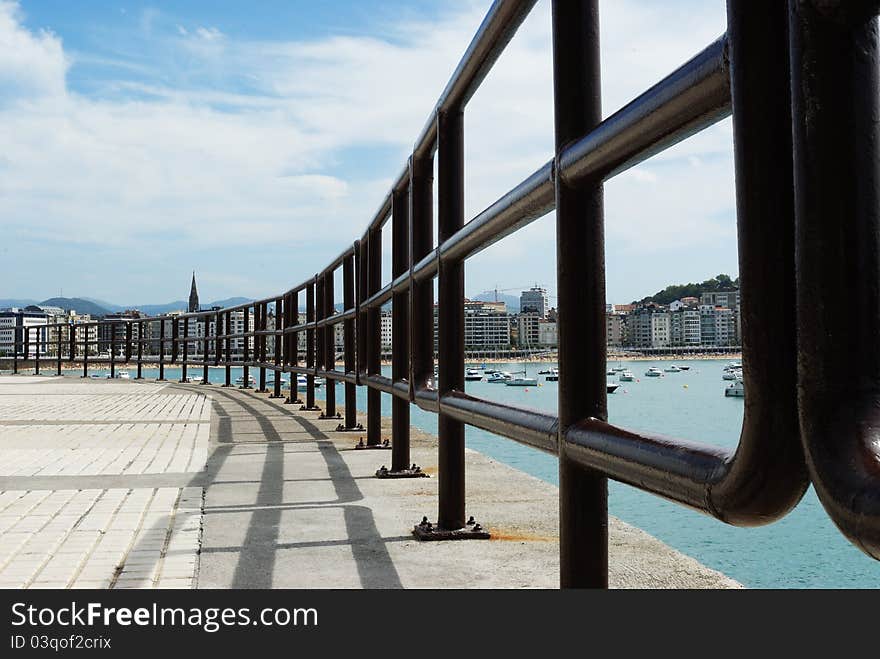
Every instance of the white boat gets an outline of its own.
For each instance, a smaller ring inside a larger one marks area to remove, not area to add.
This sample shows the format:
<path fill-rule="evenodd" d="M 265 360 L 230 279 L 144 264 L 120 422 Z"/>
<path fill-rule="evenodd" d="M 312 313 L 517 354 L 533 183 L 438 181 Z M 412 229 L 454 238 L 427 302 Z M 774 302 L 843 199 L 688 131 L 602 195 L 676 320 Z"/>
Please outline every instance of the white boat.
<path fill-rule="evenodd" d="M 619 375 L 619 381 L 624 382 L 630 382 L 634 381 L 634 376 L 631 371 L 627 370 L 623 370 Z"/>
<path fill-rule="evenodd" d="M 130 373 L 127 371 L 122 371 L 117 374 L 117 378 L 122 379 L 130 379 Z"/>
<path fill-rule="evenodd" d="M 506 383 L 508 380 L 513 379 L 513 375 L 507 372 L 495 372 L 489 376 L 487 380 L 488 383 Z"/>
<path fill-rule="evenodd" d="M 297 374 L 297 390 L 306 390 L 308 382 L 307 376 L 302 374 Z M 324 378 L 315 377 L 314 380 L 314 385 L 316 388 L 321 387 L 325 382 Z"/>
<path fill-rule="evenodd" d="M 551 368 L 540 371 L 538 375 L 542 374 L 546 376 L 546 381 L 558 381 L 559 373 L 558 369 L 552 366 Z"/>
<path fill-rule="evenodd" d="M 672 364 L 663 370 L 665 370 L 665 372 L 681 372 L 679 371 L 683 370 L 674 364 Z"/>
<path fill-rule="evenodd" d="M 475 369 L 469 368 L 466 369 L 464 379 L 467 381 L 481 381 L 483 377 L 483 373 Z"/>
<path fill-rule="evenodd" d="M 729 371 L 725 371 L 722 376 L 722 379 L 730 381 L 740 379 L 742 376 L 742 372 L 737 370 L 731 370 Z"/>
<path fill-rule="evenodd" d="M 744 383 L 742 379 L 738 379 L 733 383 L 726 387 L 724 392 L 726 397 L 744 397 L 745 393 L 744 388 Z"/>
<path fill-rule="evenodd" d="M 614 393 L 616 390 L 620 385 L 612 383 L 607 383 L 607 393 Z"/>
<path fill-rule="evenodd" d="M 609 376 L 613 376 L 615 373 L 616 372 L 612 369 L 608 369 L 607 371 L 606 369 L 606 375 Z"/>
<path fill-rule="evenodd" d="M 271 386 L 274 387 L 275 383 L 275 378 L 273 377 L 269 377 L 266 382 L 267 386 Z M 284 387 L 288 386 L 289 382 L 286 379 L 282 377 L 280 381 L 281 386 Z"/>
<path fill-rule="evenodd" d="M 517 377 L 512 377 L 505 382 L 505 385 L 510 386 L 520 386 L 524 387 L 531 386 L 537 386 L 538 382 L 536 378 L 528 377 L 526 371 L 522 371 L 520 372 L 516 372 Z"/>
<path fill-rule="evenodd" d="M 649 369 L 645 372 L 645 376 L 650 377 L 662 377 L 662 372 L 659 368 L 655 367 L 649 367 Z"/>
<path fill-rule="evenodd" d="M 252 386 L 256 384 L 256 380 L 253 376 L 249 374 L 248 379 L 248 386 Z M 245 381 L 243 375 L 235 379 L 235 384 L 239 385 L 243 385 Z"/>
<path fill-rule="evenodd" d="M 690 368 L 690 366 L 686 365 L 682 365 L 678 367 L 681 371 L 688 371 Z"/>

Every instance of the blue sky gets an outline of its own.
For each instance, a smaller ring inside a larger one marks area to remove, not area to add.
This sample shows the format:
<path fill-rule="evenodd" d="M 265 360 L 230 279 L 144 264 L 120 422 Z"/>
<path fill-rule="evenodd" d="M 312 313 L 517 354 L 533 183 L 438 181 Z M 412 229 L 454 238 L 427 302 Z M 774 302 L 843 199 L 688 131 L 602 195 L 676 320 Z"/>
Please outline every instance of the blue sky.
<path fill-rule="evenodd" d="M 188 293 L 190 271 L 196 269 L 203 298 L 273 295 L 317 270 L 362 231 L 404 163 L 412 144 L 490 4 L 478 1 L 214 2 L 73 2 L 57 0 L 0 0 L 0 243 L 0 297 L 88 296 L 128 305 L 179 299 Z M 737 272 L 731 126 L 727 120 L 606 184 L 607 273 L 609 302 L 627 302 L 670 284 Z M 468 108 L 466 123 L 466 206 L 470 218 L 551 158 L 552 126 L 549 2 L 541 0 Z M 659 3 L 649 0 L 611 0 L 602 3 L 603 103 L 606 116 L 715 39 L 724 31 L 724 0 Z M 468 261 L 465 293 L 542 283 L 555 292 L 555 247 L 552 214 Z"/>

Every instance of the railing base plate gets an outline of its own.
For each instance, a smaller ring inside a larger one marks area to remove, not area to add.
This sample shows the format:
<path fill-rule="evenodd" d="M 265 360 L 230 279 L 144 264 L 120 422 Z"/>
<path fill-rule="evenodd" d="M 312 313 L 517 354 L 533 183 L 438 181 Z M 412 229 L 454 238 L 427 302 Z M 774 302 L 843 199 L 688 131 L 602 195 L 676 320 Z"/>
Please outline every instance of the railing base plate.
<path fill-rule="evenodd" d="M 320 420 L 333 419 L 341 419 L 342 417 L 340 413 L 338 413 L 330 415 L 326 415 L 322 413 L 319 417 Z"/>
<path fill-rule="evenodd" d="M 307 405 L 302 405 L 300 409 L 300 411 L 321 411 L 321 408 L 316 406 L 311 407 L 305 406 Z"/>
<path fill-rule="evenodd" d="M 389 450 L 392 448 L 390 442 L 386 438 L 382 443 L 378 444 L 368 444 L 364 442 L 364 438 L 362 436 L 359 441 L 355 446 L 355 450 L 382 449 Z"/>
<path fill-rule="evenodd" d="M 429 522 L 424 516 L 422 522 L 414 527 L 413 534 L 419 541 L 460 540 L 478 539 L 487 540 L 491 538 L 490 533 L 474 522 L 472 516 L 464 527 L 457 529 L 445 529 L 435 526 Z"/>
<path fill-rule="evenodd" d="M 381 479 L 417 478 L 422 478 L 429 477 L 428 473 L 423 472 L 419 466 L 413 464 L 412 467 L 399 470 L 388 470 L 384 465 L 375 472 L 375 477 Z"/>
<path fill-rule="evenodd" d="M 354 426 L 347 427 L 340 424 L 336 427 L 335 432 L 364 432 L 364 428 L 362 424 L 358 424 Z"/>

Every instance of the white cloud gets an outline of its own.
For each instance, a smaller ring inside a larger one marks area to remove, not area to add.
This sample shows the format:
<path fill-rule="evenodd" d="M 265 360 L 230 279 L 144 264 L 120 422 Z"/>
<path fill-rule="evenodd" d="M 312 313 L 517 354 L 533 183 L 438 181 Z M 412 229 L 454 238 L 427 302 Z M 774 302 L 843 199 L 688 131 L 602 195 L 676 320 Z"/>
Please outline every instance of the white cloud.
<path fill-rule="evenodd" d="M 310 244 L 304 267 L 317 267 L 360 233 L 386 191 L 486 11 L 485 3 L 465 2 L 432 23 L 409 20 L 373 37 L 337 36 L 297 42 L 239 41 L 209 25 L 190 29 L 171 23 L 162 46 L 182 55 L 170 83 L 122 78 L 109 84 L 127 94 L 88 96 L 71 91 L 64 80 L 70 63 L 56 34 L 26 30 L 16 4 L 0 0 L 0 143 L 4 144 L 0 196 L 0 217 L 20 235 L 124 248 L 138 245 L 152 234 L 177 236 L 182 245 L 227 247 L 270 238 L 273 246 Z M 467 213 L 474 215 L 549 159 L 553 142 L 549 2 L 538 5 L 467 109 Z M 730 227 L 716 220 L 732 209 L 729 129 L 722 125 L 652 160 L 607 185 L 608 246 L 636 251 L 729 239 Z M 651 3 L 619 0 L 603 3 L 603 82 L 607 115 L 723 33 L 723 2 L 696 3 L 670 27 L 667 11 Z M 494 247 L 470 273 L 487 278 L 484 288 L 496 282 L 492 269 L 539 246 L 549 252 L 540 272 L 528 277 L 553 284 L 552 224 L 545 221 Z M 359 169 L 359 176 L 332 175 L 329 168 L 347 148 L 378 146 L 400 151 L 400 162 L 385 172 L 367 162 L 350 164 L 345 170 Z M 140 27 L 154 39 L 162 39 L 156 11 L 144 10 Z"/>
<path fill-rule="evenodd" d="M 4 105 L 12 100 L 20 98 L 35 98 L 56 96 L 64 93 L 65 77 L 69 63 L 63 51 L 61 41 L 57 36 L 48 31 L 30 32 L 20 27 L 21 14 L 17 4 L 4 0 L 0 2 L 0 105 Z"/>

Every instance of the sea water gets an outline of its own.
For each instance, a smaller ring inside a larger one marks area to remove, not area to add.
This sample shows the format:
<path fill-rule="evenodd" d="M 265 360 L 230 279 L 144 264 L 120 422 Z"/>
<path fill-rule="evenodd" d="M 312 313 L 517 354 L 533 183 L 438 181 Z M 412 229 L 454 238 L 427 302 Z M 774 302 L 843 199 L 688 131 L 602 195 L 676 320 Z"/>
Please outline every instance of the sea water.
<path fill-rule="evenodd" d="M 650 533 L 671 546 L 752 588 L 880 588 L 880 562 L 874 561 L 850 544 L 832 524 L 811 487 L 797 507 L 783 519 L 761 528 L 737 528 L 654 495 L 611 481 L 609 485 L 609 513 Z M 744 400 L 723 395 L 728 382 L 721 379 L 726 360 L 682 360 L 674 363 L 689 366 L 689 370 L 651 378 L 644 375 L 649 367 L 668 368 L 670 361 L 625 361 L 621 363 L 636 376 L 634 382 L 619 382 L 616 374 L 606 379 L 621 386 L 608 397 L 609 421 L 619 426 L 725 447 L 735 447 L 740 437 Z M 468 447 L 546 481 L 558 484 L 558 464 L 555 457 L 476 428 L 467 427 L 466 440 Z M 473 395 L 525 407 L 556 412 L 558 383 L 547 382 L 537 372 L 555 364 L 531 363 L 526 366 L 528 376 L 538 378 L 539 387 L 513 387 L 481 381 L 466 381 L 465 390 Z M 411 425 L 431 434 L 437 433 L 437 416 L 411 406 Z M 523 363 L 487 365 L 498 370 L 522 371 Z M 479 500 L 467 502 L 467 513 L 481 519 Z M 366 410 L 366 388 L 357 388 L 358 409 Z M 382 415 L 391 415 L 391 396 L 382 394 Z M 210 382 L 223 382 L 223 369 L 209 369 Z M 341 411 L 344 399 L 343 384 L 337 384 L 337 405 Z M 167 379 L 179 379 L 180 369 L 166 368 Z M 145 377 L 155 377 L 156 369 L 144 369 Z M 188 374 L 200 377 L 202 369 L 193 367 Z M 241 369 L 232 369 L 233 382 L 241 373 Z M 382 373 L 390 377 L 390 367 L 385 366 Z M 323 397 L 322 389 L 316 389 L 318 398 Z"/>

